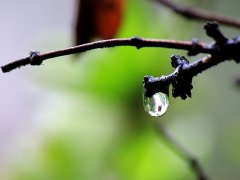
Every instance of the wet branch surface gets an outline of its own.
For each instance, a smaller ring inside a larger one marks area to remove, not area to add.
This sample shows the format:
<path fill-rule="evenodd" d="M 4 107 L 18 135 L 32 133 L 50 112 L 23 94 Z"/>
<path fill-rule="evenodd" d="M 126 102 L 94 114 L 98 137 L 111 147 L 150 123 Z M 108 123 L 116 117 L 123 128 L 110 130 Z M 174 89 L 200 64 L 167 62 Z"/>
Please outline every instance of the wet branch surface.
<path fill-rule="evenodd" d="M 151 1 L 155 1 L 161 4 L 170 9 L 176 13 L 188 19 L 197 20 L 206 22 L 207 21 L 216 21 L 221 24 L 238 28 L 240 27 L 240 19 L 231 17 L 228 17 L 221 15 L 214 14 L 200 9 L 188 6 L 184 6 L 174 2 L 175 1 L 169 0 L 153 0 Z"/>

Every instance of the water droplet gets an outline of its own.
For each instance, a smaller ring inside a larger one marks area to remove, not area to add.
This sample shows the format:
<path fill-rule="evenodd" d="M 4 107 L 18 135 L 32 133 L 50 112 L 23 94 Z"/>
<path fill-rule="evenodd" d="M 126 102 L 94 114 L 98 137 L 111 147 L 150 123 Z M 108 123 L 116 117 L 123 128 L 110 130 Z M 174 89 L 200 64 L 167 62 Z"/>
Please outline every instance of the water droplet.
<path fill-rule="evenodd" d="M 167 95 L 161 92 L 156 93 L 151 97 L 147 97 L 145 96 L 145 92 L 143 92 L 143 104 L 145 111 L 149 113 L 152 116 L 161 116 L 165 113 L 167 109 L 169 104 L 168 97 Z"/>

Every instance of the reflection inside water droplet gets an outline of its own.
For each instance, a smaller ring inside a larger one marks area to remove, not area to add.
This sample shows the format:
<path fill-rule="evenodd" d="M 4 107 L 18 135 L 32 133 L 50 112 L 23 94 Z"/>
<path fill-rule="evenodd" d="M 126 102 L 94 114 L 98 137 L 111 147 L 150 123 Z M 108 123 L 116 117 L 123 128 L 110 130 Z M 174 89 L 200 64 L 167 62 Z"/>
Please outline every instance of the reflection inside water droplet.
<path fill-rule="evenodd" d="M 149 113 L 152 116 L 159 116 L 163 115 L 166 111 L 168 107 L 169 104 L 168 97 L 166 94 L 160 92 L 156 93 L 151 97 L 150 98 L 145 96 L 145 92 L 143 92 L 143 104 L 145 111 Z"/>

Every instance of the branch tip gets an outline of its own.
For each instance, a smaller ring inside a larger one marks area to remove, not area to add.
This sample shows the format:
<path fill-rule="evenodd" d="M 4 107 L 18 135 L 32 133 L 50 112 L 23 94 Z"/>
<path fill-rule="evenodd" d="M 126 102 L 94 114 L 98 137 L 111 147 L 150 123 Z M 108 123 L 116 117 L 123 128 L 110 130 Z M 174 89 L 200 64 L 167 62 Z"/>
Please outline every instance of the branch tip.
<path fill-rule="evenodd" d="M 217 22 L 209 22 L 204 25 L 204 29 L 206 30 L 206 34 L 210 37 L 212 38 L 217 42 L 215 43 L 223 44 L 227 42 L 228 40 L 229 39 L 225 37 L 221 31 L 220 32 L 219 26 Z"/>
<path fill-rule="evenodd" d="M 172 61 L 171 62 L 172 67 L 175 68 L 182 66 L 180 67 L 182 67 L 186 65 L 188 66 L 189 62 L 184 56 L 176 55 L 172 55 L 171 58 Z"/>

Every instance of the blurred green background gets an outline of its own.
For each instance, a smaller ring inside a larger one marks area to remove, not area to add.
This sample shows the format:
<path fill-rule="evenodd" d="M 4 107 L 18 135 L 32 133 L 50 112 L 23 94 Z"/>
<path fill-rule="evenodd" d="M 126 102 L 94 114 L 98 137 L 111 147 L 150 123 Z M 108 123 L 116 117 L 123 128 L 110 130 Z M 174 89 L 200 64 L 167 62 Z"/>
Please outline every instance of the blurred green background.
<path fill-rule="evenodd" d="M 194 79 L 193 84 L 192 98 L 184 101 L 170 97 L 170 105 L 165 115 L 159 118 L 153 118 L 144 112 L 142 105 L 142 81 L 144 75 L 159 76 L 173 72 L 169 57 L 173 54 L 186 55 L 186 52 L 171 49 L 151 48 L 145 48 L 138 50 L 132 47 L 119 47 L 115 48 L 95 50 L 82 54 L 77 62 L 72 61 L 72 56 L 57 58 L 47 61 L 40 67 L 28 67 L 0 76 L 2 84 L 1 92 L 0 143 L 0 179 L 21 180 L 50 180 L 54 179 L 85 180 L 147 180 L 168 179 L 172 180 L 189 179 L 195 179 L 195 175 L 191 170 L 187 162 L 178 157 L 161 136 L 153 128 L 152 122 L 161 121 L 173 137 L 198 159 L 211 179 L 240 179 L 240 146 L 239 137 L 240 117 L 239 113 L 240 101 L 240 89 L 235 87 L 233 79 L 239 73 L 239 66 L 231 62 L 224 63 L 203 73 Z M 2 48 L 1 63 L 3 64 L 19 57 L 24 57 L 31 50 L 37 49 L 44 52 L 71 46 L 73 21 L 75 6 L 75 1 L 47 1 L 35 2 L 28 0 L 18 2 L 1 1 L 1 13 L 0 21 L 4 27 L 1 31 Z M 129 37 L 136 36 L 152 38 L 190 40 L 193 36 L 210 42 L 202 29 L 203 23 L 188 21 L 157 4 L 147 0 L 127 0 L 123 24 L 117 37 Z M 240 16 L 238 9 L 240 3 L 236 0 L 227 1 L 221 0 L 209 0 L 179 1 L 215 12 L 235 16 Z M 239 33 L 239 30 L 222 27 L 225 33 L 231 37 Z M 191 62 L 197 57 L 190 57 Z"/>

